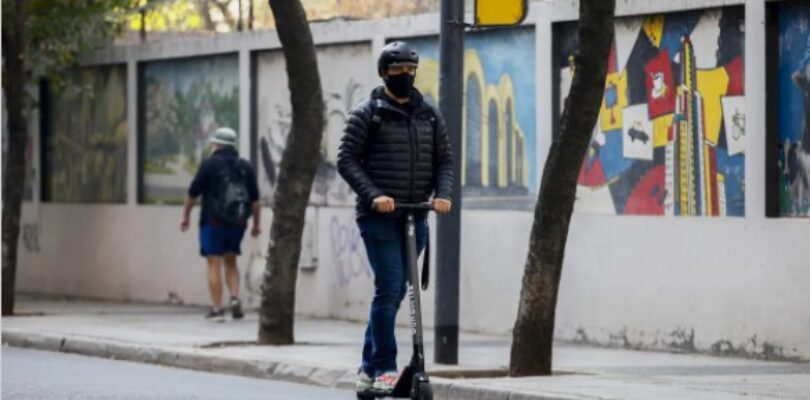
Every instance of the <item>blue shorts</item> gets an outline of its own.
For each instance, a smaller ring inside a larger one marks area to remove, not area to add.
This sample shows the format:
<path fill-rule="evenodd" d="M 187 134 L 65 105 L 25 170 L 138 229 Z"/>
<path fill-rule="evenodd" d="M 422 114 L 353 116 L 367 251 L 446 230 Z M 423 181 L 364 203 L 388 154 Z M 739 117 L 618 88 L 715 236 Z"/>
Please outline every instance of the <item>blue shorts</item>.
<path fill-rule="evenodd" d="M 199 232 L 200 246 L 200 252 L 202 256 L 222 256 L 229 253 L 241 254 L 240 247 L 246 228 L 242 226 L 224 226 L 202 225 Z"/>

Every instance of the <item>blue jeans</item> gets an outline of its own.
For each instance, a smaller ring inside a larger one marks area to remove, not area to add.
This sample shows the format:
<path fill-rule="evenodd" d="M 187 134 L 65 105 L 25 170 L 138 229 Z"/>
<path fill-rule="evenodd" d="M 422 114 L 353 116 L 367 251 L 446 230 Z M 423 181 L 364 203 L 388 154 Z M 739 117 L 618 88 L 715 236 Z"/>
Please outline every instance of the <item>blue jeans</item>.
<path fill-rule="evenodd" d="M 374 377 L 390 371 L 396 371 L 397 344 L 394 334 L 396 316 L 401 303 L 406 293 L 406 285 L 408 277 L 405 232 L 405 217 L 398 218 L 376 214 L 361 216 L 357 221 L 365 246 L 370 264 L 374 274 L 374 295 L 371 305 L 369 321 L 366 329 L 362 357 L 362 368 L 369 376 Z M 418 251 L 420 254 L 426 245 L 427 229 L 426 218 L 416 217 L 416 234 Z"/>

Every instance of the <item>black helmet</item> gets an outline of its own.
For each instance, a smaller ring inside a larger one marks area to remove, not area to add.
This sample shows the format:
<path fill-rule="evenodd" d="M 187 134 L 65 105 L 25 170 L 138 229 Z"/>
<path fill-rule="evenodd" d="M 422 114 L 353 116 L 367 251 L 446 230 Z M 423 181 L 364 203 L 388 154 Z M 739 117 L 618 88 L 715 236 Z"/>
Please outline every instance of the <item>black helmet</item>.
<path fill-rule="evenodd" d="M 407 43 L 402 41 L 396 41 L 386 44 L 383 48 L 378 59 L 378 73 L 381 77 L 384 71 L 390 66 L 396 64 L 410 64 L 417 65 L 419 61 L 419 57 L 415 49 Z"/>

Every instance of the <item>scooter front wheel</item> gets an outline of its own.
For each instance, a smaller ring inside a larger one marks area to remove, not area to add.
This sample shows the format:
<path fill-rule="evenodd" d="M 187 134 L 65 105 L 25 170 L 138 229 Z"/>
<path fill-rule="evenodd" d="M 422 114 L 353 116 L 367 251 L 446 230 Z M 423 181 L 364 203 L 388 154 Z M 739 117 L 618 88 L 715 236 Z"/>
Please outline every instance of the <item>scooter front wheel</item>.
<path fill-rule="evenodd" d="M 356 393 L 357 397 L 357 400 L 375 400 L 377 397 L 372 394 L 367 393 L 363 392 L 358 392 Z"/>
<path fill-rule="evenodd" d="M 433 400 L 433 396 L 432 389 L 429 382 L 418 382 L 413 390 L 412 397 L 413 400 Z"/>

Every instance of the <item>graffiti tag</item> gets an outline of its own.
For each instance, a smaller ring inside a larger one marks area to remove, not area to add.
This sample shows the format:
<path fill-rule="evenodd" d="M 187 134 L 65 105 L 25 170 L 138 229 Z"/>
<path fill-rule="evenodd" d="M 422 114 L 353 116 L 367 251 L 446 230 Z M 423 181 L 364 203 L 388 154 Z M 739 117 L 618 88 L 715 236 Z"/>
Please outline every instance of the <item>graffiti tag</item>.
<path fill-rule="evenodd" d="M 330 245 L 334 264 L 338 280 L 341 286 L 347 286 L 355 279 L 359 277 L 364 277 L 369 280 L 372 276 L 372 273 L 366 257 L 365 250 L 358 228 L 352 223 L 348 224 L 344 224 L 339 221 L 337 217 L 333 217 L 330 223 Z"/>

